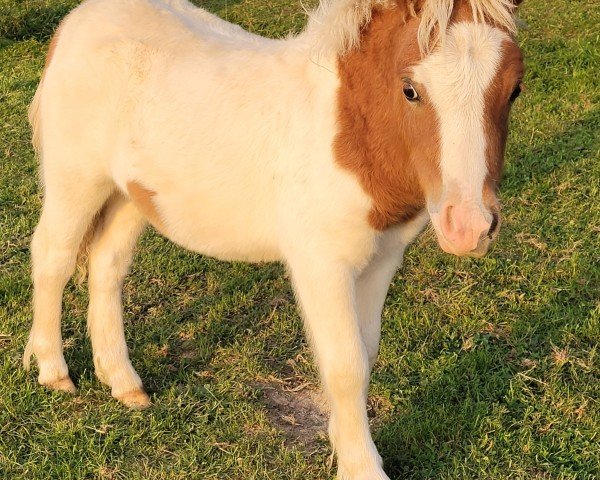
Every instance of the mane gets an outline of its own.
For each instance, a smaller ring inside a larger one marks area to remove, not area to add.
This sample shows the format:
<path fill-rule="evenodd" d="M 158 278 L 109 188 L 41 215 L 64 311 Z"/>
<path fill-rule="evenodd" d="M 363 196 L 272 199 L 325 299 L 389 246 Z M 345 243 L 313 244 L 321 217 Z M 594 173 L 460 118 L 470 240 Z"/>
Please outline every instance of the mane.
<path fill-rule="evenodd" d="M 403 10 L 398 13 L 421 17 L 418 33 L 418 44 L 423 55 L 427 54 L 443 39 L 448 28 L 456 0 L 321 0 L 319 7 L 309 15 L 309 19 L 305 34 L 313 38 L 313 44 L 320 53 L 337 55 L 341 55 L 358 46 L 361 32 L 371 19 L 373 10 L 397 8 Z M 514 0 L 465 0 L 470 4 L 475 22 L 488 22 L 514 35 L 517 30 L 517 23 L 514 13 L 516 6 Z"/>
<path fill-rule="evenodd" d="M 318 52 L 327 55 L 341 55 L 358 46 L 362 28 L 369 23 L 373 10 L 377 8 L 393 8 L 395 0 L 321 0 L 317 9 L 312 12 L 308 12 L 309 18 L 307 27 L 304 33 L 310 36 L 314 47 Z"/>

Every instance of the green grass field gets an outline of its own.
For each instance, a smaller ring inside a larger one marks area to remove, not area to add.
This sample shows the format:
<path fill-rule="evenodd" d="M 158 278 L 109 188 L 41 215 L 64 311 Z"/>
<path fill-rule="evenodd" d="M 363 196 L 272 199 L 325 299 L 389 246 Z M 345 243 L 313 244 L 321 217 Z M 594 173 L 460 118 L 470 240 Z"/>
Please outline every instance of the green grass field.
<path fill-rule="evenodd" d="M 520 16 L 530 25 L 519 34 L 527 61 L 526 92 L 515 104 L 502 193 L 505 219 L 499 241 L 489 256 L 483 260 L 459 259 L 443 254 L 428 233 L 408 250 L 404 267 L 394 279 L 385 309 L 381 354 L 372 378 L 371 403 L 375 439 L 391 479 L 600 479 L 600 241 L 600 4 L 595 0 L 525 1 Z M 281 266 L 223 263 L 184 251 L 150 231 L 143 238 L 124 292 L 126 331 L 133 361 L 155 404 L 144 412 L 127 411 L 95 378 L 85 324 L 87 292 L 71 283 L 65 292 L 63 326 L 66 359 L 80 391 L 74 396 L 47 391 L 36 384 L 35 373 L 25 374 L 20 362 L 31 319 L 28 245 L 42 202 L 25 114 L 41 73 L 48 41 L 58 22 L 78 0 L 0 0 L 0 479 L 332 479 L 336 469 L 328 467 L 329 446 L 323 434 L 324 419 L 312 400 L 318 396 L 318 381 L 285 272 Z M 299 0 L 208 0 L 203 6 L 255 32 L 276 37 L 301 29 L 305 19 Z"/>

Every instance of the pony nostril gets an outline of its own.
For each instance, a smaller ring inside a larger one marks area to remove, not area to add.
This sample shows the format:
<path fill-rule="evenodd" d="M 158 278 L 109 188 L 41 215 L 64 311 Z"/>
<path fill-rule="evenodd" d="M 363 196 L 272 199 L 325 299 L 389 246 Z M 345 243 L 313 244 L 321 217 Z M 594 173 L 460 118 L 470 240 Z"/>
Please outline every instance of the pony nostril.
<path fill-rule="evenodd" d="M 492 214 L 493 218 L 488 232 L 487 235 L 491 240 L 498 227 L 499 223 L 499 218 L 498 213 L 494 212 Z"/>

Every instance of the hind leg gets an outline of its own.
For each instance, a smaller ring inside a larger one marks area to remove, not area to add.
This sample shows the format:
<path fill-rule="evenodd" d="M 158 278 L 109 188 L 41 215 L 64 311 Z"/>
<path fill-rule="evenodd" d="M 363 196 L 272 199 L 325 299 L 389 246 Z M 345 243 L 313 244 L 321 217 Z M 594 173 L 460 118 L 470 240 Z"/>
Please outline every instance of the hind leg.
<path fill-rule="evenodd" d="M 82 239 L 94 216 L 102 206 L 109 194 L 112 187 L 96 182 L 85 182 L 78 179 L 68 182 L 66 176 L 61 180 L 46 178 L 46 189 L 42 214 L 31 243 L 32 271 L 34 288 L 33 301 L 33 323 L 24 357 L 24 365 L 28 369 L 31 355 L 35 355 L 39 369 L 39 383 L 53 389 L 74 392 L 75 388 L 68 374 L 68 369 L 63 356 L 63 350 L 60 319 L 63 289 L 74 271 L 77 255 Z"/>
<path fill-rule="evenodd" d="M 132 202 L 120 195 L 115 195 L 108 202 L 97 229 L 90 247 L 89 262 L 89 287 L 90 299 L 88 317 L 88 327 L 93 349 L 96 374 L 101 381 L 111 387 L 113 396 L 131 408 L 143 408 L 149 405 L 150 401 L 143 389 L 141 380 L 130 363 L 123 327 L 121 295 L 123 282 L 132 260 L 135 245 L 146 222 Z"/>

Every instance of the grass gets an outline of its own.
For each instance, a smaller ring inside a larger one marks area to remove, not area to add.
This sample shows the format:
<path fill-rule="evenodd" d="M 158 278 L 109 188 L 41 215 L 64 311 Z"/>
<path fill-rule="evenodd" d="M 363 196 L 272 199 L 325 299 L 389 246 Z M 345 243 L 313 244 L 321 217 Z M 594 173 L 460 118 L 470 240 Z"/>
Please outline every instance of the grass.
<path fill-rule="evenodd" d="M 558 0 L 551 2 L 525 1 L 520 14 L 530 26 L 519 35 L 527 60 L 526 94 L 519 99 L 514 110 L 502 195 L 506 220 L 498 243 L 489 257 L 481 260 L 459 259 L 442 254 L 427 234 L 409 249 L 404 266 L 395 278 L 386 304 L 381 354 L 372 379 L 371 406 L 376 413 L 375 439 L 392 479 L 591 479 L 600 477 L 600 367 L 598 345 L 600 338 L 600 240 L 600 89 L 598 80 L 600 5 L 594 0 Z M 28 244 L 42 204 L 25 112 L 40 75 L 47 43 L 54 28 L 77 0 L 0 0 L 0 425 L 0 478 L 13 479 L 331 479 L 335 471 L 327 468 L 328 444 L 322 436 L 294 441 L 296 427 L 282 431 L 281 413 L 268 400 L 269 390 L 318 383 L 288 282 L 280 265 L 227 264 L 186 252 L 151 232 L 145 235 L 125 287 L 126 332 L 133 362 L 153 397 L 153 409 L 131 413 L 116 403 L 93 376 L 90 345 L 85 333 L 86 290 L 70 284 L 66 290 L 64 320 L 65 355 L 80 391 L 76 397 L 45 391 L 19 365 L 31 318 Z M 255 32 L 276 37 L 301 28 L 305 18 L 297 0 L 208 0 L 203 6 Z M 285 393 L 291 403 L 303 393 Z"/>

